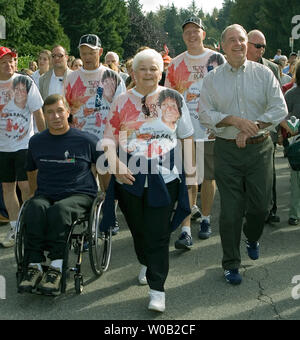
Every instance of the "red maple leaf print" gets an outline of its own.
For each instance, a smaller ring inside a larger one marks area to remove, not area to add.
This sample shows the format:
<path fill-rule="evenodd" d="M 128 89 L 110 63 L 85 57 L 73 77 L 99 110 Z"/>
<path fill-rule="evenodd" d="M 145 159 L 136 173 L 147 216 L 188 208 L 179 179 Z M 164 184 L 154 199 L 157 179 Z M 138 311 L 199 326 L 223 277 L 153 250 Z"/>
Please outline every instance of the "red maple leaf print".
<path fill-rule="evenodd" d="M 118 107 L 118 105 L 116 108 L 110 121 L 111 126 L 114 128 L 114 135 L 118 135 L 120 130 L 127 131 L 130 135 L 133 130 L 136 130 L 145 122 L 141 121 L 137 121 L 138 118 L 140 113 L 136 108 L 134 104 L 132 103 L 130 99 L 127 100 L 127 101 L 119 112 Z"/>
<path fill-rule="evenodd" d="M 12 120 L 11 119 L 7 119 L 6 130 L 6 131 L 11 132 L 13 127 L 12 122 Z"/>
<path fill-rule="evenodd" d="M 115 111 L 113 112 L 112 117 L 109 122 L 111 126 L 113 129 L 113 131 L 114 135 L 118 135 L 119 134 L 120 126 L 120 119 L 118 110 L 118 106 L 117 106 Z"/>
<path fill-rule="evenodd" d="M 73 114 L 78 111 L 78 110 L 82 105 L 86 103 L 89 98 L 89 96 L 85 96 L 86 88 L 79 75 L 76 81 L 73 86 L 72 88 L 70 84 L 70 82 L 68 85 L 66 89 L 66 98 L 71 107 L 71 111 Z"/>
<path fill-rule="evenodd" d="M 72 122 L 71 125 L 74 128 L 76 128 L 80 130 L 82 129 L 86 122 L 87 121 L 83 121 L 80 123 L 78 122 L 78 118 L 76 117 L 74 117 Z"/>
<path fill-rule="evenodd" d="M 167 78 L 170 83 L 170 84 L 173 89 L 176 85 L 175 80 L 175 67 L 173 63 L 168 69 L 168 74 Z"/>
<path fill-rule="evenodd" d="M 96 121 L 95 126 L 100 127 L 102 123 L 101 115 L 102 114 L 98 113 L 96 115 Z"/>
<path fill-rule="evenodd" d="M 188 81 L 190 74 L 190 73 L 183 59 L 179 65 L 178 65 L 176 69 L 175 68 L 174 64 L 171 65 L 168 70 L 168 79 L 170 83 L 172 88 L 176 90 L 182 94 L 183 93 L 188 89 L 193 82 L 192 81 Z"/>
<path fill-rule="evenodd" d="M 123 121 L 129 122 L 132 121 L 136 121 L 140 113 L 136 108 L 134 104 L 132 103 L 130 99 L 129 98 L 123 107 L 120 112 L 120 120 Z"/>

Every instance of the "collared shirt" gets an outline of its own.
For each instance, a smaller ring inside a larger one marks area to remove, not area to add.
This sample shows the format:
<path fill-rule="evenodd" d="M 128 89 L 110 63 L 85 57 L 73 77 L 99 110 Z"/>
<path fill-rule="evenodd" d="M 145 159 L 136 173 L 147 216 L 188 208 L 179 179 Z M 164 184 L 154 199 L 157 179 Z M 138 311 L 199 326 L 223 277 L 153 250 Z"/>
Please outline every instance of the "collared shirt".
<path fill-rule="evenodd" d="M 63 94 L 63 76 L 56 76 L 54 70 L 53 71 L 50 82 L 49 87 L 49 92 L 48 94 L 49 96 L 53 94 Z"/>
<path fill-rule="evenodd" d="M 273 123 L 266 129 L 273 130 L 287 115 L 287 107 L 279 84 L 273 73 L 266 67 L 258 63 L 246 60 L 244 64 L 238 69 L 234 68 L 227 62 L 207 74 L 203 81 L 202 91 L 200 95 L 199 108 L 199 119 L 201 124 L 215 132 L 218 137 L 229 139 L 235 139 L 237 135 L 240 131 L 233 126 L 218 128 L 215 126 L 229 115 L 233 115 L 253 121 L 261 121 L 267 123 Z"/>

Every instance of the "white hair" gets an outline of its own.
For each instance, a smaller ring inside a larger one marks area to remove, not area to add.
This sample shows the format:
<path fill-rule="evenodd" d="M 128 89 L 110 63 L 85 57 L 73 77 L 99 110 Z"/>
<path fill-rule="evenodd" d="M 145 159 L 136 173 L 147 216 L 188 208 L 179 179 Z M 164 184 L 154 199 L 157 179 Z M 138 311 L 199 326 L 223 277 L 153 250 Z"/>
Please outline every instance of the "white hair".
<path fill-rule="evenodd" d="M 153 59 L 155 63 L 158 67 L 161 72 L 163 72 L 164 66 L 163 59 L 160 53 L 153 49 L 145 49 L 135 55 L 133 59 L 132 67 L 134 71 L 136 71 L 140 62 L 144 61 L 146 59 Z"/>
<path fill-rule="evenodd" d="M 114 57 L 117 63 L 119 62 L 119 58 L 118 54 L 112 51 L 108 51 L 110 52 L 107 52 L 105 56 L 105 61 L 106 59 L 106 57 L 110 54 L 112 54 Z"/>

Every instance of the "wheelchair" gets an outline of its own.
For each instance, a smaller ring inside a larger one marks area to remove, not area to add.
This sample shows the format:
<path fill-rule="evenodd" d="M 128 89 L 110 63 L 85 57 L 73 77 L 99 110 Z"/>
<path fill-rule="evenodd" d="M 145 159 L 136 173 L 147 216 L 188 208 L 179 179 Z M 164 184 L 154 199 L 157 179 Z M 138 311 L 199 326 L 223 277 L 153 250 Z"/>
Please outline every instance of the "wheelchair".
<path fill-rule="evenodd" d="M 74 283 L 76 294 L 82 293 L 84 284 L 83 277 L 81 270 L 82 261 L 84 252 L 88 252 L 90 265 L 93 272 L 96 278 L 100 277 L 108 268 L 110 263 L 112 246 L 112 228 L 105 232 L 101 232 L 99 227 L 103 216 L 103 198 L 98 194 L 93 203 L 90 213 L 83 217 L 73 222 L 70 228 L 64 253 L 60 292 L 65 294 L 67 285 L 67 279 L 70 272 L 74 272 Z M 15 257 L 17 265 L 16 279 L 18 288 L 22 280 L 29 264 L 26 260 L 26 256 L 24 250 L 24 238 L 26 226 L 24 222 L 24 213 L 30 200 L 26 200 L 23 204 L 20 210 L 16 226 L 15 243 Z M 69 254 L 72 249 L 77 256 L 77 260 L 74 267 L 69 266 Z M 42 265 L 44 271 L 47 271 L 47 266 Z"/>

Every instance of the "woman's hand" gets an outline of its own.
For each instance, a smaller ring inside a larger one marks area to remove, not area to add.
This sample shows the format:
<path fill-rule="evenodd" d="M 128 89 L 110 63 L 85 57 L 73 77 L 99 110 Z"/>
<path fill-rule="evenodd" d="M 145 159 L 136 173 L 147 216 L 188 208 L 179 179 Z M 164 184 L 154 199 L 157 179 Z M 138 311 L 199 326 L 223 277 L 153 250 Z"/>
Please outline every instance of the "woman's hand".
<path fill-rule="evenodd" d="M 135 179 L 132 173 L 128 167 L 123 163 L 119 160 L 117 160 L 117 163 L 115 176 L 120 183 L 128 184 L 129 185 L 133 185 L 133 184 L 135 181 Z"/>

